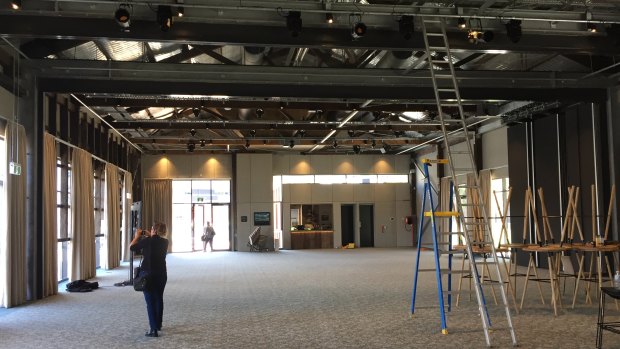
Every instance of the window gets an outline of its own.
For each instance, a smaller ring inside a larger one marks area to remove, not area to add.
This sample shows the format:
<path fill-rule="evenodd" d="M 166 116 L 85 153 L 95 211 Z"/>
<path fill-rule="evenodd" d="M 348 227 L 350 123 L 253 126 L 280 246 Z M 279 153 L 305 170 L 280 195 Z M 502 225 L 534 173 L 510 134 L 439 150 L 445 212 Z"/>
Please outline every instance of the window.
<path fill-rule="evenodd" d="M 104 202 L 105 180 L 105 164 L 97 161 L 93 160 L 93 197 L 95 237 L 95 246 L 96 266 L 98 269 L 101 265 L 100 260 L 104 234 L 102 234 L 102 226 L 108 220 L 105 216 Z"/>
<path fill-rule="evenodd" d="M 314 175 L 283 175 L 282 178 L 282 184 L 309 184 L 314 183 Z"/>
<path fill-rule="evenodd" d="M 59 282 L 67 281 L 68 277 L 69 254 L 68 251 L 70 241 L 71 229 L 71 210 L 70 203 L 71 193 L 70 189 L 71 173 L 69 158 L 69 150 L 67 146 L 58 143 L 57 150 L 57 236 L 58 242 L 57 253 L 58 261 L 57 272 Z"/>

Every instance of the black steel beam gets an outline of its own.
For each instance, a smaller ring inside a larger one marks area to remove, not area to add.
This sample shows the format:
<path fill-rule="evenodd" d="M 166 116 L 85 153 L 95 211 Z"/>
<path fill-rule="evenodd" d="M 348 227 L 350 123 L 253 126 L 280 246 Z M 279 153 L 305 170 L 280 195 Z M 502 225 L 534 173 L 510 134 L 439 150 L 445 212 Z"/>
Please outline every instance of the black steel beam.
<path fill-rule="evenodd" d="M 431 87 L 413 87 L 405 88 L 398 86 L 381 86 L 376 88 L 369 86 L 348 86 L 277 84 L 266 84 L 258 86 L 254 84 L 183 82 L 169 81 L 158 83 L 153 81 L 105 80 L 79 79 L 54 79 L 40 78 L 39 83 L 40 90 L 46 92 L 79 93 L 119 93 L 142 94 L 194 94 L 198 91 L 205 95 L 217 95 L 240 96 L 270 98 L 276 96 L 283 98 L 339 98 L 346 99 L 350 98 L 369 99 L 421 99 L 434 100 L 434 93 Z M 568 101 L 601 102 L 606 100 L 607 93 L 605 88 L 529 88 L 494 87 L 464 87 L 460 89 L 461 98 L 471 100 L 520 100 L 543 101 Z"/>
<path fill-rule="evenodd" d="M 239 130 L 248 130 L 252 129 L 261 130 L 295 130 L 299 129 L 310 130 L 321 130 L 328 131 L 333 129 L 346 130 L 356 130 L 363 131 L 367 130 L 386 131 L 438 131 L 440 127 L 438 122 L 426 124 L 420 123 L 415 124 L 411 123 L 378 123 L 350 122 L 338 128 L 339 122 L 325 122 L 321 123 L 302 121 L 291 122 L 285 121 L 249 121 L 245 120 L 225 121 L 189 120 L 160 120 L 154 121 L 150 120 L 120 121 L 112 122 L 113 127 L 120 130 L 127 129 L 140 129 L 144 130 L 153 129 L 173 129 L 180 130 L 203 129 L 216 130 L 220 129 Z"/>
<path fill-rule="evenodd" d="M 319 109 L 325 111 L 330 111 L 349 110 L 356 109 L 362 111 L 381 111 L 388 112 L 421 111 L 432 110 L 436 108 L 436 104 L 432 103 L 398 103 L 375 105 L 370 105 L 365 107 L 361 107 L 362 102 L 357 103 L 345 101 L 314 101 L 310 102 L 304 101 L 299 102 L 291 101 L 286 103 L 271 101 L 250 100 L 246 101 L 229 100 L 225 102 L 224 106 L 237 109 L 252 109 L 256 108 L 281 110 L 282 107 L 286 110 L 314 110 Z M 223 101 L 209 100 L 171 99 L 137 98 L 113 98 L 91 97 L 79 97 L 83 102 L 91 107 L 122 106 L 129 113 L 134 113 L 149 107 L 174 108 L 219 108 L 223 106 Z M 466 113 L 476 112 L 477 103 L 464 102 L 463 107 Z M 456 108 L 446 107 L 444 110 L 448 113 L 459 112 Z"/>
<path fill-rule="evenodd" d="M 178 22 L 167 33 L 153 29 L 153 23 L 149 21 L 132 21 L 131 32 L 121 32 L 110 19 L 38 16 L 34 15 L 17 15 L 1 14 L 0 19 L 0 36 L 26 39 L 33 38 L 82 40 L 96 40 L 107 37 L 112 40 L 177 42 L 198 45 L 243 45 L 277 47 L 340 48 L 394 50 L 415 50 L 420 51 L 424 49 L 422 33 L 416 32 L 410 40 L 405 40 L 396 29 L 392 30 L 373 28 L 360 40 L 352 40 L 349 28 L 325 28 L 313 27 L 305 28 L 299 36 L 293 38 L 284 26 L 264 26 L 249 24 L 225 24 Z M 605 36 L 572 36 L 549 32 L 529 33 L 517 44 L 511 42 L 504 33 L 497 32 L 492 42 L 474 45 L 468 41 L 466 33 L 456 31 L 448 33 L 451 49 L 455 51 L 485 52 L 489 50 L 506 50 L 510 52 L 547 52 L 570 53 L 588 53 L 611 56 L 620 53 L 620 47 L 615 45 L 615 41 Z"/>

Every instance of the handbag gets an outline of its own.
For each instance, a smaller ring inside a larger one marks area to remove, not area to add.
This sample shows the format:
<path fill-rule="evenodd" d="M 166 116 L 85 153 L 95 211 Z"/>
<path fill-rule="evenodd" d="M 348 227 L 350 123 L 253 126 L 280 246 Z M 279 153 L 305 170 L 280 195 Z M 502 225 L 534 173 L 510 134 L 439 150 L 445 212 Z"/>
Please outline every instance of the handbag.
<path fill-rule="evenodd" d="M 134 278 L 133 283 L 134 290 L 140 292 L 144 291 L 147 287 L 148 281 L 148 273 L 142 269 L 141 264 L 142 266 L 142 260 L 144 259 L 141 259 L 140 264 L 136 269 Z"/>
<path fill-rule="evenodd" d="M 207 239 L 207 235 L 205 234 L 204 233 L 201 237 L 201 241 L 206 241 Z"/>

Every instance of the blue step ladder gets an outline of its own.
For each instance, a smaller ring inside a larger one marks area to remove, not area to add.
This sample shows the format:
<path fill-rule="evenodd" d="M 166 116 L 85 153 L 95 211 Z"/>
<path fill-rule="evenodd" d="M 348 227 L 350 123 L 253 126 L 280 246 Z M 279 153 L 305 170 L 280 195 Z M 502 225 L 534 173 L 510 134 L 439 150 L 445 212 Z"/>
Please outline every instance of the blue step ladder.
<path fill-rule="evenodd" d="M 445 307 L 444 294 L 447 294 L 447 302 L 448 312 L 451 311 L 452 301 L 452 262 L 454 254 L 464 254 L 464 250 L 457 250 L 453 249 L 452 239 L 454 235 L 459 235 L 459 232 L 452 232 L 452 218 L 458 217 L 459 213 L 453 209 L 453 204 L 454 186 L 450 182 L 450 199 L 449 206 L 447 211 L 436 211 L 433 196 L 433 188 L 431 183 L 428 169 L 433 163 L 440 164 L 448 164 L 448 159 L 423 159 L 424 188 L 418 229 L 417 242 L 417 250 L 415 271 L 411 305 L 411 314 L 415 314 L 415 305 L 419 272 L 435 272 L 441 321 L 441 330 L 442 334 L 448 334 Z M 420 257 L 422 249 L 426 244 L 423 243 L 424 231 L 424 221 L 425 217 L 430 217 L 431 222 L 432 244 L 434 257 L 435 269 L 420 269 Z M 445 232 L 439 231 L 437 218 L 444 218 L 449 219 L 448 224 L 448 231 Z M 445 254 L 448 254 L 448 269 L 441 270 L 440 256 Z M 447 274 L 447 292 L 443 292 L 443 282 L 442 273 Z M 447 242 L 440 242 L 440 238 L 446 235 L 448 236 Z M 447 246 L 442 249 L 438 248 L 440 244 Z"/>

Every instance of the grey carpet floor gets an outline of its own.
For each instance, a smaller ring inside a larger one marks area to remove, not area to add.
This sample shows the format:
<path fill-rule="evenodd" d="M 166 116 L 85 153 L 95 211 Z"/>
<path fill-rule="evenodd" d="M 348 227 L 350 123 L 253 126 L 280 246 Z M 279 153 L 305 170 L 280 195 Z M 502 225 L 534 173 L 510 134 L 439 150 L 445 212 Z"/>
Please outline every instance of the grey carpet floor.
<path fill-rule="evenodd" d="M 351 250 L 315 250 L 256 253 L 229 252 L 173 254 L 168 256 L 169 279 L 165 294 L 164 328 L 159 338 L 143 337 L 147 326 L 146 311 L 142 295 L 129 287 L 114 287 L 114 283 L 128 279 L 128 265 L 109 271 L 99 271 L 97 279 L 102 288 L 90 293 L 62 293 L 12 309 L 0 309 L 0 348 L 320 348 L 485 348 L 485 342 L 475 301 L 469 301 L 466 294 L 448 315 L 448 335 L 441 335 L 435 283 L 433 273 L 424 273 L 419 282 L 415 316 L 409 317 L 415 251 L 410 249 L 355 249 Z M 523 311 L 513 316 L 519 348 L 593 348 L 595 342 L 597 305 L 585 305 L 581 296 L 575 309 L 570 309 L 572 292 L 566 292 L 564 306 L 555 318 L 550 304 L 542 305 L 535 286 L 530 286 Z M 499 330 L 490 333 L 493 347 L 507 348 L 512 346 L 508 332 Z M 505 327 L 502 309 L 493 305 L 492 297 L 487 293 L 493 327 Z M 620 335 L 605 333 L 605 348 L 620 348 Z M 423 267 L 432 267 L 432 255 L 423 251 Z M 608 309 L 611 317 L 620 315 L 612 304 Z M 549 284 L 542 284 L 545 295 L 549 295 Z"/>

